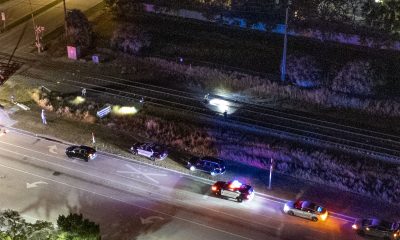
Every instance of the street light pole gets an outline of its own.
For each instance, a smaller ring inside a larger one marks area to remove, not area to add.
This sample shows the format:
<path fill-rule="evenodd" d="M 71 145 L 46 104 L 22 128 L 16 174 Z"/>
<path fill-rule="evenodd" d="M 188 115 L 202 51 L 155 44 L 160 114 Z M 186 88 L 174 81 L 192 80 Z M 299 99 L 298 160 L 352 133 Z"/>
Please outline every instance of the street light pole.
<path fill-rule="evenodd" d="M 285 21 L 285 25 L 284 40 L 284 44 L 282 60 L 281 67 L 281 81 L 285 81 L 286 79 L 286 64 L 287 46 L 287 37 L 288 21 L 289 9 L 290 1 L 288 1 L 287 4 L 286 8 Z"/>
<path fill-rule="evenodd" d="M 271 190 L 272 186 L 272 178 L 273 164 L 273 160 L 271 157 L 270 165 L 270 169 L 269 180 L 269 184 L 268 189 Z"/>

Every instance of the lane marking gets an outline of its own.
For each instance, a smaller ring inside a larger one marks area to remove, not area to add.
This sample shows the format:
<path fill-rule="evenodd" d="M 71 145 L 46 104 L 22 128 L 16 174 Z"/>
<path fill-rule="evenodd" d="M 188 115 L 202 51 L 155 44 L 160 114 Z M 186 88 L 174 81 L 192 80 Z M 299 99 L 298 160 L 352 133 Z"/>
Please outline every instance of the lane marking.
<path fill-rule="evenodd" d="M 73 171 L 83 173 L 81 174 L 90 176 L 98 178 L 106 182 L 113 182 L 117 184 L 126 188 L 128 188 L 124 190 L 131 192 L 131 188 L 139 190 L 148 194 L 141 197 L 145 197 L 159 201 L 168 201 L 172 205 L 183 207 L 188 204 L 185 200 L 177 199 L 176 198 L 172 200 L 166 195 L 145 189 L 140 188 L 135 185 L 128 185 L 123 183 L 108 179 L 103 178 L 83 172 L 78 170 L 72 169 L 50 162 L 33 157 L 30 158 L 35 159 L 44 162 L 59 166 Z M 196 207 L 214 212 L 223 215 L 233 218 L 241 220 L 241 221 L 259 225 L 265 228 L 275 229 L 275 228 L 265 224 L 263 224 L 257 221 L 253 221 L 234 215 L 218 210 L 212 208 L 196 205 Z M 0 147 L 2 150 L 20 155 L 27 157 L 29 156 L 6 149 Z M 275 218 L 270 216 L 266 216 L 259 214 L 252 214 L 257 215 L 262 217 L 281 222 L 281 220 L 275 220 Z M 180 202 L 181 204 L 180 206 L 175 202 Z M 111 187 L 113 186 L 104 185 L 107 187 Z M 156 185 L 148 184 L 151 186 L 155 186 Z M 148 195 L 149 192 L 152 195 Z M 158 198 L 154 196 L 159 196 Z M 123 190 L 125 189 L 120 189 Z"/>
<path fill-rule="evenodd" d="M 137 174 L 137 178 L 140 175 L 157 184 L 159 184 L 159 182 L 153 178 L 148 175 L 157 176 L 167 176 L 166 174 L 154 173 L 147 173 L 141 172 L 141 171 L 137 169 L 133 166 L 129 164 L 125 164 L 126 167 L 132 170 L 133 171 L 117 171 L 118 173 L 122 173 Z"/>
<path fill-rule="evenodd" d="M 214 181 L 185 173 L 180 172 L 176 170 L 168 169 L 164 168 L 160 166 L 150 164 L 139 161 L 138 160 L 125 157 L 110 153 L 98 151 L 104 156 L 109 157 L 111 156 L 114 160 L 135 162 L 139 165 L 144 166 L 155 168 L 166 171 L 173 172 L 177 174 L 183 175 L 191 179 L 207 184 L 213 184 Z M 263 193 L 256 192 L 255 195 L 259 198 L 265 199 L 265 200 L 277 203 L 283 204 L 290 200 L 277 197 Z M 342 214 L 334 212 L 330 212 L 330 217 L 338 219 L 347 222 L 354 222 L 356 218 Z M 55 158 L 65 161 L 72 162 L 65 159 L 57 157 L 53 155 L 50 155 L 20 146 L 6 142 L 0 140 L 0 143 L 6 144 L 29 151 Z M 25 135 L 31 137 L 38 137 L 31 133 L 26 131 L 11 127 L 10 129 L 13 129 L 16 134 Z M 117 174 L 110 173 L 110 174 L 122 177 L 129 179 L 138 181 L 138 180 L 125 176 Z M 94 170 L 100 171 L 90 166 L 79 163 L 75 163 L 75 164 L 88 167 Z M 147 182 L 139 181 L 153 186 L 158 187 Z M 65 145 L 73 145 L 68 143 L 62 143 Z M 43 139 L 50 142 L 47 138 L 41 138 Z"/>
<path fill-rule="evenodd" d="M 240 238 L 245 239 L 252 239 L 247 237 L 213 227 L 197 222 L 180 217 L 165 213 L 161 211 L 146 207 L 135 204 L 134 203 L 122 200 L 115 197 L 100 193 L 95 192 L 84 188 L 73 186 L 73 185 L 62 182 L 45 177 L 19 169 L 4 165 L 0 163 L 0 166 L 9 169 L 22 173 L 40 178 L 57 183 L 63 185 L 76 189 L 96 195 L 111 199 L 117 201 L 136 207 L 147 210 L 148 211 L 160 214 L 176 219 L 190 223 L 196 225 L 206 228 L 210 229 Z"/>

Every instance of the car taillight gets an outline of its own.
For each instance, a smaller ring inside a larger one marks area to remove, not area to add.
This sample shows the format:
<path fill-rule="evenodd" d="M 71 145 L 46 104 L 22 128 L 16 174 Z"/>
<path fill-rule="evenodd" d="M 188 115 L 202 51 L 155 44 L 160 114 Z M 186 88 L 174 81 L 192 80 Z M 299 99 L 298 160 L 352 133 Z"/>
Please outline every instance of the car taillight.
<path fill-rule="evenodd" d="M 217 186 L 212 186 L 211 190 L 212 188 L 212 191 L 217 191 Z"/>

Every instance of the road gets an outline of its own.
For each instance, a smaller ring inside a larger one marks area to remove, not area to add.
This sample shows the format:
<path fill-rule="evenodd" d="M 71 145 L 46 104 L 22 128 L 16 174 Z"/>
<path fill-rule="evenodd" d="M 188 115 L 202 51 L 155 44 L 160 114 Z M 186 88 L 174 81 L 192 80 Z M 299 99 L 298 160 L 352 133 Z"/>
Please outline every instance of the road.
<path fill-rule="evenodd" d="M 21 39 L 16 54 L 25 57 L 29 56 L 34 49 L 35 36 L 31 20 L 30 20 L 6 32 L 0 34 L 1 52 L 8 53 L 12 53 L 13 49 L 17 46 L 18 40 L 21 36 Z M 35 17 L 35 21 L 36 25 L 43 26 L 45 27 L 45 34 L 51 32 L 64 24 L 64 15 L 63 4 L 60 3 Z M 79 9 L 83 11 L 87 10 L 103 1 L 101 0 L 87 0 L 83 1 L 77 0 L 66 0 L 67 9 Z M 12 13 L 12 18 L 15 19 L 19 18 L 18 14 L 25 15 L 29 12 L 25 4 L 20 3 L 25 11 L 18 11 L 18 13 Z M 32 0 L 32 4 L 37 7 L 51 1 L 46 1 Z M 3 4 L 6 5 L 10 5 L 8 10 L 12 10 L 11 6 L 15 5 L 14 1 L 10 1 Z"/>
<path fill-rule="evenodd" d="M 11 208 L 30 218 L 55 221 L 59 214 L 67 214 L 71 211 L 81 213 L 100 224 L 103 239 L 272 239 L 358 239 L 350 230 L 351 223 L 332 217 L 325 222 L 316 223 L 283 214 L 281 210 L 282 204 L 257 195 L 253 201 L 241 204 L 231 201 L 217 198 L 209 194 L 210 185 L 204 180 L 164 169 L 143 164 L 107 154 L 100 153 L 96 159 L 87 163 L 79 160 L 69 159 L 64 155 L 65 144 L 12 131 L 0 137 L 0 204 L 3 209 Z"/>

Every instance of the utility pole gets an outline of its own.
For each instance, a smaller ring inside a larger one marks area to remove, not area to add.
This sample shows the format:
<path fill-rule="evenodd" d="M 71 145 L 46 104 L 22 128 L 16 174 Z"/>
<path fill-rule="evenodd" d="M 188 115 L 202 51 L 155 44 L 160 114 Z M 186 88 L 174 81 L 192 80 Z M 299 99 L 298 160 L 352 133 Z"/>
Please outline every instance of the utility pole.
<path fill-rule="evenodd" d="M 285 20 L 285 24 L 284 41 L 283 54 L 282 58 L 281 69 L 281 81 L 283 81 L 283 83 L 286 79 L 286 64 L 287 46 L 287 38 L 288 20 L 289 10 L 290 0 L 288 0 L 286 8 Z"/>

